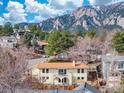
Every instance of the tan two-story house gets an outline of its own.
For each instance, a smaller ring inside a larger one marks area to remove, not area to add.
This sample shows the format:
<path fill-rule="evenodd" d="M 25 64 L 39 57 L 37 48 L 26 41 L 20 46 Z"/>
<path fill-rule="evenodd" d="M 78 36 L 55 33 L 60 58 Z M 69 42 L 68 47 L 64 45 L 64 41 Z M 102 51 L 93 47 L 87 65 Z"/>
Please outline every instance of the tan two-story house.
<path fill-rule="evenodd" d="M 66 62 L 62 63 L 58 62 L 60 63 L 56 62 L 58 63 L 42 63 L 35 65 L 32 69 L 32 76 L 37 78 L 41 83 L 47 84 L 62 85 L 67 85 L 78 84 L 76 83 L 83 81 L 81 82 L 86 82 L 87 80 L 87 76 L 88 66 L 86 64 L 71 62 Z"/>

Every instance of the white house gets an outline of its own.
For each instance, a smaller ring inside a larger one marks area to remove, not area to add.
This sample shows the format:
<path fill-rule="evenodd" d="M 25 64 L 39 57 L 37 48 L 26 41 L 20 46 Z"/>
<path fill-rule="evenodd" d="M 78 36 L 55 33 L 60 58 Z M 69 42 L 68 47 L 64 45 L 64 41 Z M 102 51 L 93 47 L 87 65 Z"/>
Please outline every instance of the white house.
<path fill-rule="evenodd" d="M 108 80 L 106 79 L 109 77 L 110 73 L 110 71 L 115 72 L 113 71 L 117 72 L 124 73 L 124 56 L 118 56 L 111 55 L 107 56 L 103 56 L 102 59 L 103 71 L 103 75 L 104 79 Z M 114 65 L 114 66 L 113 67 L 113 65 Z"/>
<path fill-rule="evenodd" d="M 85 82 L 87 81 L 87 77 L 88 65 L 83 64 L 79 63 L 71 62 L 65 62 L 63 63 L 42 63 L 35 65 L 32 69 L 32 76 L 36 77 L 41 83 L 48 84 L 63 85 L 70 85 L 75 84 L 81 82 Z"/>
<path fill-rule="evenodd" d="M 107 56 L 103 56 L 102 59 L 103 75 L 103 78 L 107 81 L 110 86 L 113 87 L 117 85 L 117 87 L 119 83 L 120 85 L 121 79 L 121 74 L 124 74 L 124 56 L 109 55 Z"/>
<path fill-rule="evenodd" d="M 4 36 L 0 37 L 0 45 L 1 47 L 10 48 L 14 48 L 16 46 L 17 42 L 16 38 L 13 36 Z"/>

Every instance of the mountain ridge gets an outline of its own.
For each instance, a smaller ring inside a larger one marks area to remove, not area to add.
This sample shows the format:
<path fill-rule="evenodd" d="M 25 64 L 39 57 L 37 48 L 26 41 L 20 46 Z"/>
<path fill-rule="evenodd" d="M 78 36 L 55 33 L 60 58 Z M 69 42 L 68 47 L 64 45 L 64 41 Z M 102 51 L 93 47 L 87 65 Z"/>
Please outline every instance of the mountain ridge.
<path fill-rule="evenodd" d="M 78 8 L 72 12 L 71 13 L 60 16 L 54 18 L 50 18 L 39 23 L 38 24 L 44 32 L 45 31 L 51 31 L 55 29 L 57 30 L 60 29 L 68 29 L 70 31 L 87 31 L 93 29 L 98 29 L 102 28 L 111 30 L 112 29 L 118 28 L 119 29 L 124 29 L 124 2 L 120 2 L 120 3 L 113 4 L 105 6 L 106 5 L 100 6 L 83 6 Z"/>

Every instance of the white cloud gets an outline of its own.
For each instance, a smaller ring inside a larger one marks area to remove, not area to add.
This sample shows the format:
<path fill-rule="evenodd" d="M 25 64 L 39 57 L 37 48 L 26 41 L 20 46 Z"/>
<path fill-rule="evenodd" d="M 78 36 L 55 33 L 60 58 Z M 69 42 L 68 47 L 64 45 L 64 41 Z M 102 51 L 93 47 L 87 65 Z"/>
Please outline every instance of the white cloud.
<path fill-rule="evenodd" d="M 50 6 L 48 5 L 50 4 L 43 4 L 36 2 L 38 1 L 32 0 L 25 0 L 26 10 L 26 12 L 33 13 L 37 14 L 43 18 L 46 18 L 54 16 L 61 13 L 61 11 L 57 9 L 55 9 Z"/>
<path fill-rule="evenodd" d="M 3 25 L 4 21 L 4 18 L 0 17 L 0 25 Z"/>
<path fill-rule="evenodd" d="M 39 22 L 44 19 L 46 19 L 41 17 L 43 16 L 38 15 L 40 16 L 35 16 L 33 20 L 33 22 Z"/>
<path fill-rule="evenodd" d="M 94 5 L 102 5 L 114 3 L 120 2 L 124 2 L 124 0 L 95 0 L 94 3 Z"/>
<path fill-rule="evenodd" d="M 66 13 L 68 13 L 68 11 L 72 11 L 78 7 L 82 6 L 84 0 L 46 0 L 49 2 L 46 4 L 39 3 L 37 0 L 25 0 L 25 7 L 24 9 L 24 5 L 20 3 L 17 1 L 11 1 L 9 0 L 8 6 L 7 7 L 8 13 L 4 13 L 3 15 L 3 19 L 2 16 L 0 20 L 8 21 L 14 23 L 26 22 L 26 17 L 28 13 L 31 13 L 31 15 L 35 15 L 34 19 L 28 21 L 35 22 L 39 22 L 48 18 L 62 15 Z M 90 0 L 89 1 L 91 5 L 96 5 L 111 4 L 112 2 L 113 1 L 118 1 L 116 2 L 124 1 L 124 0 Z M 0 1 L 0 6 L 3 5 L 3 2 Z"/>
<path fill-rule="evenodd" d="M 74 8 L 82 6 L 82 4 L 83 0 L 48 0 L 50 6 L 51 6 L 56 9 L 65 10 L 73 10 Z"/>
<path fill-rule="evenodd" d="M 95 4 L 95 0 L 89 0 L 90 4 L 93 5 Z"/>
<path fill-rule="evenodd" d="M 48 18 L 53 17 L 64 14 L 65 13 L 67 12 L 65 11 L 71 11 L 77 7 L 83 6 L 82 5 L 82 0 L 48 0 L 48 3 L 46 4 L 42 4 L 35 0 L 25 0 L 26 10 L 26 12 L 33 13 L 37 15 L 37 16 L 34 17 L 34 20 L 39 21 L 37 20 L 41 21 Z"/>
<path fill-rule="evenodd" d="M 7 8 L 8 12 L 9 13 L 4 13 L 3 15 L 5 20 L 9 22 L 15 23 L 26 22 L 26 17 L 25 19 L 26 15 L 23 4 L 18 3 L 20 2 L 9 1 Z"/>
<path fill-rule="evenodd" d="M 4 4 L 2 3 L 4 2 L 0 1 L 0 6 Z"/>

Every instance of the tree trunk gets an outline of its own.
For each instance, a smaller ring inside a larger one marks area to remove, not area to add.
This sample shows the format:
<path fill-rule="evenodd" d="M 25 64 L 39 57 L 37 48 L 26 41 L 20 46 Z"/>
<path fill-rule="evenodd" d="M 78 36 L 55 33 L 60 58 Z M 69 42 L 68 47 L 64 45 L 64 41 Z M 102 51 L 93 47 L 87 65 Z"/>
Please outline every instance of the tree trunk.
<path fill-rule="evenodd" d="M 15 88 L 11 88 L 10 91 L 11 89 L 11 93 L 16 93 Z"/>

